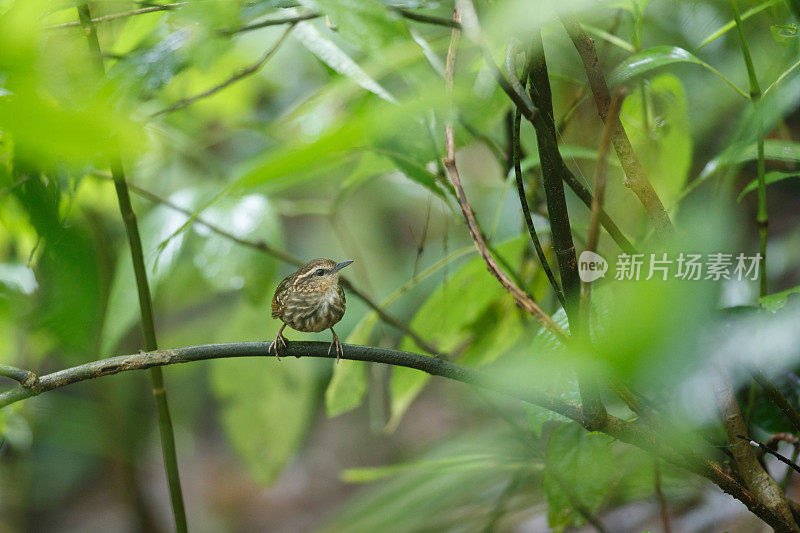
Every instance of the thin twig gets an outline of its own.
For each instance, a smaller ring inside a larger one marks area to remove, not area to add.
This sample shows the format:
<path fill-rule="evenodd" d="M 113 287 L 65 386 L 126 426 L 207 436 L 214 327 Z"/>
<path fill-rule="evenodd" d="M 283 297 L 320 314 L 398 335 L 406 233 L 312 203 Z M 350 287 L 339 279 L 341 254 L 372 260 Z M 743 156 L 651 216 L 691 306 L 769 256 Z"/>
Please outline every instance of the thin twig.
<path fill-rule="evenodd" d="M 658 502 L 664 533 L 671 533 L 670 519 L 666 499 L 663 491 L 661 471 L 658 458 L 654 462 L 654 479 L 655 491 Z"/>
<path fill-rule="evenodd" d="M 592 203 L 589 229 L 587 237 L 586 250 L 596 252 L 599 240 L 599 223 L 600 213 L 603 208 L 607 178 L 607 170 L 606 161 L 611 138 L 619 115 L 624 95 L 624 88 L 619 88 L 614 91 L 609 109 L 608 119 L 604 126 L 598 151 L 598 159 L 595 171 L 595 190 Z"/>
<path fill-rule="evenodd" d="M 179 3 L 164 4 L 146 7 L 128 11 L 106 15 L 91 19 L 91 23 L 95 24 L 132 16 L 176 9 L 189 3 L 187 2 L 177 2 Z M 49 30 L 74 27 L 80 27 L 83 23 L 79 20 L 65 23 L 47 26 L 42 29 Z"/>
<path fill-rule="evenodd" d="M 118 200 L 120 211 L 126 230 L 130 249 L 138 295 L 142 327 L 147 350 L 158 350 L 153 315 L 152 304 L 136 216 L 131 204 L 123 167 L 115 139 L 108 139 L 111 143 L 109 162 Z M 166 388 L 161 367 L 150 369 L 152 391 L 156 406 L 163 456 L 176 530 L 180 533 L 185 533 L 188 529 L 178 467 L 173 427 L 170 414 Z M 89 47 L 93 54 L 100 76 L 106 76 L 96 29 L 92 22 L 88 5 L 83 4 L 77 7 L 80 20 L 85 29 Z"/>
<path fill-rule="evenodd" d="M 448 176 L 455 188 L 457 198 L 474 243 L 489 270 L 512 296 L 520 307 L 534 317 L 546 328 L 562 340 L 566 339 L 565 333 L 535 302 L 532 297 L 515 284 L 501 268 L 488 249 L 485 238 L 478 226 L 473 210 L 466 197 L 460 178 L 455 159 L 455 143 L 453 126 L 449 121 L 445 126 L 445 142 L 446 154 L 443 162 Z M 446 86 L 448 93 L 452 93 L 457 45 L 459 41 L 460 29 L 454 28 L 451 34 L 450 44 L 447 55 L 446 70 Z M 455 9 L 453 17 L 453 21 L 460 22 L 459 9 Z"/>
<path fill-rule="evenodd" d="M 673 226 L 663 204 L 645 174 L 642 166 L 635 153 L 620 121 L 618 120 L 611 140 L 627 178 L 626 183 L 637 196 L 658 233 L 663 234 L 672 232 Z M 600 118 L 605 124 L 609 111 L 611 96 L 604 74 L 598 66 L 599 61 L 593 40 L 587 36 L 576 19 L 569 15 L 562 15 L 561 20 L 582 60 L 584 67 Z"/>
<path fill-rule="evenodd" d="M 258 72 L 273 56 L 278 50 L 288 35 L 295 26 L 296 22 L 290 24 L 276 42 L 255 62 L 241 70 L 223 82 L 199 94 L 181 99 L 167 107 L 152 114 L 151 117 L 155 117 L 182 109 L 192 104 L 197 101 L 211 96 L 240 80 Z"/>
<path fill-rule="evenodd" d="M 796 472 L 800 473 L 800 467 L 794 462 L 785 457 L 766 445 L 750 438 L 742 435 L 737 435 L 737 437 L 746 441 L 750 443 L 751 446 L 756 447 L 761 449 L 765 452 L 773 456 L 790 467 Z"/>
<path fill-rule="evenodd" d="M 361 300 L 378 315 L 383 322 L 409 336 L 417 345 L 421 349 L 433 355 L 444 355 L 432 344 L 423 339 L 406 323 L 386 313 L 381 306 L 352 284 L 347 278 L 341 277 L 340 282 L 349 292 Z M 302 266 L 305 262 L 283 250 L 274 247 L 262 240 L 250 240 L 239 237 L 197 216 L 194 221 L 211 231 L 238 244 L 258 250 L 295 266 Z M 191 216 L 195 214 L 190 210 L 182 207 L 148 190 L 142 188 L 131 182 L 127 182 L 128 188 L 135 193 L 155 203 L 161 204 L 175 211 Z M 108 174 L 101 172 L 92 172 L 96 176 L 106 179 L 112 179 Z"/>
<path fill-rule="evenodd" d="M 310 12 L 291 16 L 273 19 L 269 19 L 262 21 L 241 26 L 235 28 L 219 30 L 219 33 L 223 35 L 234 35 L 238 33 L 242 33 L 267 27 L 289 24 L 293 24 L 304 21 L 315 19 L 321 17 L 322 15 L 318 13 Z"/>
<path fill-rule="evenodd" d="M 418 13 L 402 8 L 394 6 L 390 6 L 391 9 L 407 19 L 428 24 L 460 29 L 461 27 L 460 23 L 453 20 Z"/>

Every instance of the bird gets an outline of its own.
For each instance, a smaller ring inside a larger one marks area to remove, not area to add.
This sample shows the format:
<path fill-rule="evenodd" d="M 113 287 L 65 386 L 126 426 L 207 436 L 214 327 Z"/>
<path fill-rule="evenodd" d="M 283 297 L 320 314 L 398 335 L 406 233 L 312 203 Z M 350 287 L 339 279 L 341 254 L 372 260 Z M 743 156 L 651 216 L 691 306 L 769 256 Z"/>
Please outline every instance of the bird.
<path fill-rule="evenodd" d="M 339 272 L 354 260 L 335 262 L 329 259 L 318 258 L 310 261 L 295 272 L 283 279 L 276 289 L 271 302 L 272 318 L 280 319 L 283 323 L 276 336 L 268 348 L 268 353 L 274 352 L 279 361 L 279 346 L 285 347 L 287 340 L 283 335 L 283 330 L 288 326 L 295 330 L 303 332 L 320 332 L 329 328 L 334 336 L 328 354 L 335 348 L 337 363 L 343 353 L 342 345 L 332 327 L 344 317 L 346 302 L 345 293 L 339 282 Z"/>

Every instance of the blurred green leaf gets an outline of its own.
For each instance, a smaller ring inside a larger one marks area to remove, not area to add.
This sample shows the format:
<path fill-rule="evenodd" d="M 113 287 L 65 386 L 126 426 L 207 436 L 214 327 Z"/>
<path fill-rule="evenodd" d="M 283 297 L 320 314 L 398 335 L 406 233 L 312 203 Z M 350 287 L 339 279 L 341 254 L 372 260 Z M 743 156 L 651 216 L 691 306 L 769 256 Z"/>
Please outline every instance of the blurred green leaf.
<path fill-rule="evenodd" d="M 635 152 L 660 198 L 667 205 L 672 205 L 679 195 L 685 184 L 692 161 L 692 149 L 690 123 L 686 95 L 681 81 L 672 74 L 661 74 L 648 81 L 643 90 L 640 86 L 625 98 L 620 116 L 621 120 L 630 139 Z"/>
<path fill-rule="evenodd" d="M 687 63 L 699 65 L 709 70 L 721 78 L 742 96 L 749 99 L 749 96 L 713 67 L 686 50 L 678 47 L 670 46 L 657 46 L 631 56 L 618 65 L 609 76 L 609 84 L 614 86 L 622 84 L 636 77 L 646 74 L 653 70 L 669 65 L 680 63 Z"/>
<path fill-rule="evenodd" d="M 329 39 L 323 36 L 310 22 L 300 22 L 296 27 L 294 33 L 303 45 L 323 62 L 335 71 L 349 78 L 363 88 L 375 94 L 381 98 L 391 103 L 397 103 L 396 99 L 376 81 L 372 78 L 348 55 Z"/>
<path fill-rule="evenodd" d="M 212 390 L 220 404 L 221 422 L 227 437 L 247 466 L 256 481 L 265 485 L 274 480 L 299 445 L 311 420 L 314 408 L 317 379 L 312 366 L 297 363 L 280 364 L 272 358 L 250 358 L 246 359 L 223 359 L 210 361 L 210 382 Z"/>
<path fill-rule="evenodd" d="M 784 46 L 788 46 L 796 39 L 800 36 L 800 26 L 796 23 L 789 23 L 791 24 L 775 25 L 770 27 L 771 32 L 776 42 Z"/>
<path fill-rule="evenodd" d="M 785 307 L 789 296 L 793 294 L 800 294 L 800 286 L 797 286 L 778 293 L 773 294 L 762 297 L 759 301 L 760 305 L 767 310 L 775 313 Z"/>
<path fill-rule="evenodd" d="M 333 375 L 326 390 L 325 397 L 327 416 L 333 417 L 353 409 L 360 405 L 366 393 L 368 383 L 367 364 L 363 362 L 344 360 L 340 360 L 334 367 Z M 345 342 L 349 344 L 370 344 L 373 330 L 378 320 L 377 313 L 368 313 L 355 327 L 347 338 Z"/>
<path fill-rule="evenodd" d="M 702 181 L 714 174 L 721 168 L 754 160 L 757 158 L 757 145 L 753 143 L 745 146 L 738 144 L 731 145 L 727 148 L 718 156 L 710 160 L 704 167 L 696 181 Z M 764 145 L 765 155 L 765 159 L 770 160 L 800 162 L 800 143 L 773 139 L 766 139 Z"/>
<path fill-rule="evenodd" d="M 277 266 L 276 259 L 258 250 L 234 242 L 230 239 L 210 231 L 201 224 L 194 224 L 194 230 L 202 239 L 202 243 L 194 256 L 193 263 L 212 287 L 220 291 L 231 290 L 241 290 L 249 297 L 251 302 L 260 302 L 266 297 Z M 282 241 L 280 222 L 272 205 L 264 195 L 250 194 L 240 198 L 228 197 L 221 199 L 202 213 L 202 218 L 211 224 L 224 229 L 238 238 L 248 240 L 269 242 L 276 246 L 280 246 Z M 177 193 L 173 196 L 187 197 L 185 193 Z M 186 205 L 187 201 L 183 200 L 180 205 Z M 189 205 L 198 205 L 195 201 Z"/>
<path fill-rule="evenodd" d="M 766 186 L 767 185 L 791 178 L 796 178 L 800 177 L 800 173 L 794 172 L 771 171 L 765 174 L 764 178 Z M 758 189 L 758 180 L 756 179 L 747 184 L 747 185 L 737 197 L 737 202 L 740 202 L 747 193 Z"/>
<path fill-rule="evenodd" d="M 30 224 L 37 232 L 41 254 L 34 271 L 39 287 L 36 293 L 37 309 L 33 318 L 34 323 L 52 333 L 64 352 L 72 356 L 79 354 L 85 358 L 85 348 L 94 344 L 99 322 L 101 298 L 98 252 L 93 237 L 77 216 L 66 217 L 62 215 L 64 197 L 58 180 L 39 176 L 31 169 L 28 180 L 14 190 L 29 217 Z M 21 161 L 17 161 L 19 171 L 24 172 Z"/>
<path fill-rule="evenodd" d="M 607 459 L 611 454 L 611 437 L 598 433 L 588 433 L 576 423 L 565 423 L 558 426 L 551 434 L 547 450 L 546 465 L 543 486 L 548 502 L 548 523 L 554 532 L 562 532 L 569 526 L 581 527 L 585 522 L 583 516 L 575 510 L 576 506 L 581 505 L 590 513 L 595 513 L 605 501 L 614 477 L 616 466 Z"/>
<path fill-rule="evenodd" d="M 358 45 L 365 50 L 372 50 L 383 47 L 395 40 L 402 37 L 407 37 L 407 32 L 398 15 L 391 11 L 383 4 L 377 0 L 300 0 L 300 4 L 312 11 L 325 13 L 341 35 L 347 40 Z"/>
<path fill-rule="evenodd" d="M 523 320 L 514 307 L 513 301 L 501 286 L 490 277 L 482 258 L 476 257 L 466 263 L 452 278 L 435 290 L 414 316 L 410 325 L 419 335 L 434 342 L 442 352 L 454 352 L 466 363 L 476 366 L 494 360 L 517 341 L 523 330 Z M 388 424 L 389 431 L 396 428 L 406 410 L 430 378 L 429 374 L 406 368 L 398 367 L 393 370 L 391 385 L 391 418 Z M 518 269 L 526 242 L 525 238 L 519 237 L 497 246 L 497 252 L 507 259 L 513 268 Z M 409 338 L 404 338 L 400 349 L 419 352 L 420 348 Z"/>

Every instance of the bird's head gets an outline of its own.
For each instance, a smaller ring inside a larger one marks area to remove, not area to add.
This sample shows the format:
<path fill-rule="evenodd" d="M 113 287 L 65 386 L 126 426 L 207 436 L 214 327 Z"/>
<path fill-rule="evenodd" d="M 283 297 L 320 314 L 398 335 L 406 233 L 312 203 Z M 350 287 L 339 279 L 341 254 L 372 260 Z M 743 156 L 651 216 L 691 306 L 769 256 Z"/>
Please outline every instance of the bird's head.
<path fill-rule="evenodd" d="M 298 272 L 294 282 L 294 288 L 299 291 L 304 292 L 318 292 L 325 291 L 337 285 L 339 281 L 339 271 L 354 262 L 351 260 L 343 261 L 338 263 L 328 259 L 319 258 L 310 261 L 303 266 Z"/>

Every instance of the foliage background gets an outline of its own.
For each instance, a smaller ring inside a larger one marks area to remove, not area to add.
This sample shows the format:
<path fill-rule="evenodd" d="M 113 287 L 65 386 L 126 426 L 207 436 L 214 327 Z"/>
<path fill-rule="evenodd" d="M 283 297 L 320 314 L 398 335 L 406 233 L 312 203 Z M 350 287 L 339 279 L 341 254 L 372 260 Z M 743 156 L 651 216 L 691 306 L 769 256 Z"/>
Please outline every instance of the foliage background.
<path fill-rule="evenodd" d="M 243 239 L 266 242 L 301 258 L 354 258 L 351 280 L 427 339 L 466 365 L 485 365 L 524 376 L 568 397 L 576 395 L 568 357 L 556 350 L 489 275 L 475 252 L 438 162 L 444 155 L 443 121 L 454 116 L 444 95 L 443 66 L 450 28 L 403 19 L 396 7 L 450 19 L 452 2 L 345 0 L 194 1 L 172 9 L 97 23 L 108 77 L 98 80 L 81 27 L 47 28 L 77 20 L 75 2 L 2 1 L 0 12 L 0 360 L 42 373 L 118 353 L 134 353 L 142 344 L 132 266 L 104 154 L 114 137 L 132 183 L 198 215 L 199 219 L 135 196 L 161 346 L 271 339 L 277 327 L 267 310 L 274 286 L 295 267 L 210 231 L 199 218 Z M 407 370 L 348 362 L 245 359 L 172 366 L 166 372 L 192 530 L 392 530 L 573 527 L 586 523 L 581 505 L 591 514 L 642 508 L 642 519 L 620 527 L 643 528 L 656 524 L 655 471 L 677 519 L 695 530 L 722 508 L 733 527 L 753 527 L 740 507 L 723 507 L 709 486 L 632 449 L 540 411 Z M 594 2 L 569 2 L 593 34 L 610 81 L 628 85 L 622 120 L 656 190 L 684 231 L 675 249 L 757 251 L 755 192 L 736 198 L 754 177 L 754 124 L 763 119 L 770 129 L 767 149 L 775 183 L 770 185 L 770 293 L 800 284 L 796 167 L 799 81 L 794 69 L 800 47 L 792 2 L 741 2 L 750 48 L 765 87 L 785 73 L 758 114 L 723 78 L 746 93 L 747 78 L 735 30 L 714 34 L 733 19 L 728 2 L 645 0 Z M 140 372 L 75 385 L 0 411 L 0 530 L 170 529 L 170 513 L 149 392 Z M 602 364 L 673 409 L 692 428 L 715 429 L 703 368 L 729 355 L 725 343 L 698 349 L 725 327 L 715 309 L 758 303 L 757 283 L 725 283 L 612 285 L 610 281 L 595 294 L 610 332 L 598 349 Z M 528 245 L 507 159 L 509 100 L 496 85 L 476 47 L 465 44 L 460 53 L 455 90 L 458 160 L 469 197 L 495 249 L 548 312 L 559 306 Z M 476 1 L 489 46 L 500 64 L 509 38 L 525 43 L 536 26 L 543 30 L 562 152 L 577 176 L 591 184 L 601 127 L 591 97 L 580 97 L 585 77 L 578 57 L 547 2 Z M 297 24 L 262 69 L 182 109 L 161 113 L 175 103 L 216 86 L 260 58 L 287 30 L 286 24 L 230 34 L 224 30 L 309 10 L 329 15 Z M 650 236 L 643 212 L 612 155 L 606 208 L 627 234 L 647 249 Z M 348 295 L 348 312 L 338 331 L 352 343 L 420 348 L 378 320 L 360 300 Z M 534 131 L 523 126 L 524 167 L 540 233 L 547 233 Z M 755 430 L 767 434 L 786 428 L 766 402 L 755 402 Z M 589 211 L 569 192 L 570 213 L 579 249 L 584 243 Z M 94 18 L 142 7 L 131 1 L 91 2 Z M 768 360 L 790 368 L 799 354 L 776 348 Z M 794 314 L 774 326 L 791 344 Z M 604 235 L 599 252 L 613 258 L 618 248 Z M 756 343 L 745 321 L 736 340 Z M 694 54 L 687 59 L 665 47 L 679 47 Z M 796 398 L 797 384 L 789 381 L 786 393 Z M 290 339 L 319 337 L 291 332 Z"/>

